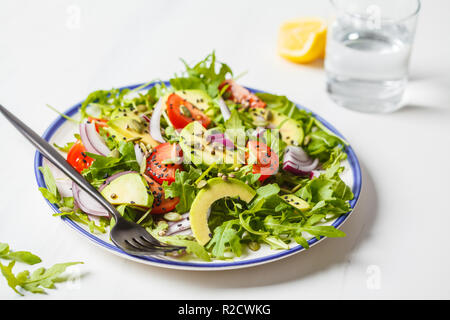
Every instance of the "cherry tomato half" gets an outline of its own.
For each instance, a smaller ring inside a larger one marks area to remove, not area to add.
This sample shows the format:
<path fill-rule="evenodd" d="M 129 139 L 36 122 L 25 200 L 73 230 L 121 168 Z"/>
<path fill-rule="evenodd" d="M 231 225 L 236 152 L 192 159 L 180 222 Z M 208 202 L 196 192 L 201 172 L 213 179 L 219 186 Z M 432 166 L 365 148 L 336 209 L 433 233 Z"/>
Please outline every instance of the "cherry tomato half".
<path fill-rule="evenodd" d="M 230 99 L 236 103 L 240 103 L 243 107 L 258 108 L 266 108 L 266 103 L 264 102 L 254 94 L 249 91 L 249 90 L 238 84 L 232 80 L 225 80 L 219 87 L 220 90 L 227 85 L 229 86 L 224 90 L 228 95 Z"/>
<path fill-rule="evenodd" d="M 167 114 L 173 126 L 177 129 L 181 129 L 191 122 L 195 121 L 199 121 L 206 129 L 211 121 L 208 116 L 207 116 L 199 109 L 186 100 L 179 96 L 173 93 L 168 97 L 166 104 L 167 108 Z"/>
<path fill-rule="evenodd" d="M 78 140 L 70 149 L 67 155 L 67 160 L 71 166 L 75 168 L 78 172 L 80 172 L 87 168 L 91 165 L 94 160 L 88 156 L 86 154 L 86 150 L 84 146 L 81 141 L 82 140 Z"/>
<path fill-rule="evenodd" d="M 91 117 L 88 117 L 88 122 L 94 122 L 96 129 L 97 132 L 99 132 L 99 127 L 105 127 L 109 126 L 107 124 L 108 120 L 93 117 L 89 116 Z"/>
<path fill-rule="evenodd" d="M 171 161 L 175 162 L 182 157 L 183 154 L 181 148 L 178 144 L 172 144 L 168 142 L 156 146 L 147 158 L 147 163 L 146 174 L 150 177 L 155 180 L 161 185 L 166 180 L 169 184 L 175 181 L 175 173 L 177 169 L 183 170 L 182 164 L 170 163 L 162 163 L 165 161 Z"/>
<path fill-rule="evenodd" d="M 178 197 L 172 198 L 165 198 L 164 190 L 160 184 L 146 175 L 144 175 L 145 179 L 146 179 L 149 186 L 149 189 L 152 193 L 154 200 L 152 207 L 151 214 L 163 214 L 174 210 L 176 206 L 180 200 Z"/>
<path fill-rule="evenodd" d="M 262 142 L 252 140 L 247 143 L 247 147 L 249 151 L 247 159 L 252 158 L 254 162 L 252 172 L 255 174 L 261 174 L 259 181 L 263 181 L 272 175 L 277 174 L 279 167 L 279 158 L 277 154 L 271 150 L 272 149 Z"/>

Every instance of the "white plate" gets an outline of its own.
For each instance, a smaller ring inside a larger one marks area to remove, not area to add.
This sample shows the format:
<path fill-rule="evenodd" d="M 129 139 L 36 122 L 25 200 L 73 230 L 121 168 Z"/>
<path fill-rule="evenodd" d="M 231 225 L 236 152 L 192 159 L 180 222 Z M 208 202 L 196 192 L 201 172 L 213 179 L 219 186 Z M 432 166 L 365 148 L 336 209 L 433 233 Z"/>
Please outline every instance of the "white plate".
<path fill-rule="evenodd" d="M 241 257 L 228 260 L 215 260 L 210 262 L 206 262 L 195 258 L 176 258 L 164 256 L 144 257 L 138 257 L 127 254 L 115 246 L 109 239 L 108 234 L 92 234 L 86 226 L 63 217 L 62 220 L 71 227 L 79 232 L 85 237 L 101 247 L 113 253 L 134 261 L 146 264 L 168 268 L 191 270 L 219 270 L 234 269 L 258 265 L 278 260 L 289 256 L 306 249 L 297 244 L 293 245 L 288 250 L 271 250 L 269 246 L 263 244 L 260 250 L 254 252 L 250 250 L 244 251 Z M 345 169 L 341 176 L 345 183 L 350 186 L 354 194 L 354 199 L 350 201 L 350 205 L 353 210 L 359 197 L 361 186 L 361 169 L 357 158 L 352 148 L 348 146 L 346 147 L 347 159 L 343 164 Z M 52 144 L 64 145 L 67 141 L 73 141 L 73 134 L 78 132 L 78 126 L 62 117 L 60 115 L 48 128 L 42 137 Z M 71 196 L 69 188 L 71 183 L 65 176 L 45 160 L 39 152 L 36 152 L 35 161 L 35 171 L 37 182 L 40 187 L 45 187 L 45 183 L 42 175 L 38 168 L 44 164 L 49 165 L 53 170 L 59 188 L 67 190 L 68 194 L 64 196 Z M 341 226 L 348 217 L 351 211 L 328 223 L 337 228 Z M 325 125 L 330 130 L 345 140 L 345 139 L 335 128 L 322 118 L 313 113 L 313 115 Z M 77 117 L 81 102 L 74 106 L 65 112 L 65 115 L 72 117 Z M 310 247 L 323 239 L 318 240 L 313 237 L 308 240 Z M 58 208 L 54 205 L 47 201 L 49 205 L 55 212 L 59 212 Z M 133 89 L 142 85 L 140 84 L 121 88 Z M 154 82 L 142 90 L 146 90 L 155 84 Z M 253 92 L 261 92 L 263 91 L 247 88 Z M 298 108 L 311 111 L 301 106 L 297 105 Z M 167 81 L 165 85 L 170 85 Z"/>

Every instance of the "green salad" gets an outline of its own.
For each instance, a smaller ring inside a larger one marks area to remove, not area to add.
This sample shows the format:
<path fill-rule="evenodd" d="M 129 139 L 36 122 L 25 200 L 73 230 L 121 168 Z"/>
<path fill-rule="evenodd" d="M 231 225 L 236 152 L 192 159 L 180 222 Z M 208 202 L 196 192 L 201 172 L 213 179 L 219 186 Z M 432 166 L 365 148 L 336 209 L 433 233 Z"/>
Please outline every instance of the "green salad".
<path fill-rule="evenodd" d="M 237 83 L 229 66 L 216 60 L 213 52 L 195 65 L 184 62 L 185 70 L 166 82 L 159 81 L 132 88 L 93 91 L 80 106 L 81 120 L 68 119 L 77 123 L 78 130 L 73 139 L 62 146 L 54 146 L 67 154 L 67 161 L 87 179 L 124 217 L 141 225 L 162 242 L 186 247 L 186 251 L 175 253 L 177 257 L 197 257 L 204 260 L 219 259 L 231 259 L 260 249 L 263 244 L 274 250 L 287 249 L 298 244 L 306 248 L 310 237 L 342 237 L 346 234 L 325 223 L 350 211 L 349 201 L 354 197 L 351 188 L 341 180 L 342 161 L 346 159 L 345 142 L 331 132 L 309 112 L 300 109 L 284 96 L 253 92 Z M 56 216 L 65 216 L 77 222 L 87 224 L 93 233 L 105 233 L 114 222 L 103 208 L 74 184 L 71 195 L 61 191 L 57 181 L 48 167 L 41 167 L 47 188 L 40 188 L 43 195 L 61 210 Z"/>

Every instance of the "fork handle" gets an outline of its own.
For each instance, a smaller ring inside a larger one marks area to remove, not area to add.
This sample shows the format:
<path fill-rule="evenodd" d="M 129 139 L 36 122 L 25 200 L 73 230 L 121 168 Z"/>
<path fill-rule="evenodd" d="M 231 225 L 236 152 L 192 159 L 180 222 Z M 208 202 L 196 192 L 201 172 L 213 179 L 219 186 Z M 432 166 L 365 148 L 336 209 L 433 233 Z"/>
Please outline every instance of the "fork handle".
<path fill-rule="evenodd" d="M 75 169 L 46 141 L 0 104 L 0 111 L 13 125 L 17 129 L 38 149 L 41 154 L 73 181 L 83 190 L 100 203 L 117 221 L 121 216 L 113 205 L 112 205 L 79 173 Z"/>

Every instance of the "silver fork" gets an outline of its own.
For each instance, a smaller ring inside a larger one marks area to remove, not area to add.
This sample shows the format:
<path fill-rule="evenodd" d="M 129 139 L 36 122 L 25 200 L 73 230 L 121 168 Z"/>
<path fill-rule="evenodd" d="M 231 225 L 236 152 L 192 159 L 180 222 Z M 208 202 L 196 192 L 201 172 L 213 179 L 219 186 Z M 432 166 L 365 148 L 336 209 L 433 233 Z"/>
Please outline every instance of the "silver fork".
<path fill-rule="evenodd" d="M 185 249 L 185 247 L 167 245 L 160 242 L 150 234 L 141 226 L 122 217 L 115 207 L 111 204 L 89 183 L 48 143 L 16 117 L 4 107 L 0 104 L 0 111 L 41 153 L 48 160 L 64 173 L 82 189 L 101 204 L 115 220 L 115 224 L 110 232 L 110 238 L 114 244 L 127 253 L 138 256 L 147 256 Z"/>

